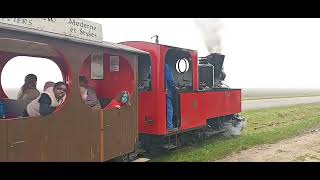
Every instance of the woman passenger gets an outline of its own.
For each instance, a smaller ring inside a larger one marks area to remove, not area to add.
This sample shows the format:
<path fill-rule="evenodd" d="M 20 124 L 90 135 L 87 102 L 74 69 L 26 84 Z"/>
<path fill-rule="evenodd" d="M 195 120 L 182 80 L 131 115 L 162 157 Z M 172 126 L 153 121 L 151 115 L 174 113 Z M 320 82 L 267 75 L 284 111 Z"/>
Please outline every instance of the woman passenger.
<path fill-rule="evenodd" d="M 40 94 L 39 89 L 38 91 L 36 87 L 37 83 L 37 76 L 33 74 L 28 74 L 25 78 L 25 83 L 23 85 L 20 89 L 18 93 L 17 100 L 33 100 L 37 98 Z"/>

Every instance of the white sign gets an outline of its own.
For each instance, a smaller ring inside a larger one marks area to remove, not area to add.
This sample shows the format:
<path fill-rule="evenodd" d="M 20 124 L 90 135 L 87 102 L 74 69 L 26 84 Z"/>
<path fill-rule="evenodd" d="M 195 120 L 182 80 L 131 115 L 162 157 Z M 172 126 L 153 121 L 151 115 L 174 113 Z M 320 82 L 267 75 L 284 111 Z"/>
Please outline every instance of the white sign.
<path fill-rule="evenodd" d="M 96 52 L 98 53 L 93 53 L 91 56 L 91 79 L 102 79 L 104 78 L 103 65 L 103 52 Z"/>
<path fill-rule="evenodd" d="M 66 35 L 76 37 L 93 41 L 97 41 L 101 42 L 103 41 L 102 32 L 102 27 L 100 24 L 80 19 L 74 18 L 66 18 Z"/>
<path fill-rule="evenodd" d="M 118 72 L 119 70 L 119 56 L 110 56 L 110 72 Z"/>
<path fill-rule="evenodd" d="M 0 23 L 12 25 L 19 29 L 19 28 L 27 31 L 29 29 L 37 30 L 61 35 L 94 41 L 101 42 L 103 41 L 102 32 L 102 28 L 101 24 L 96 23 L 81 19 L 77 18 L 0 18 Z"/>

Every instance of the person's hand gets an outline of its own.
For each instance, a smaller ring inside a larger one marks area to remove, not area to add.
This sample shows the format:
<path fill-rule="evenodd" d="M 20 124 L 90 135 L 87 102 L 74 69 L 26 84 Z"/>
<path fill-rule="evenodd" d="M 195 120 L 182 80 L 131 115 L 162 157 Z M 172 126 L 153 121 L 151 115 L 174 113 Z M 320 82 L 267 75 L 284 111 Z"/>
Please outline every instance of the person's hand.
<path fill-rule="evenodd" d="M 121 105 L 119 105 L 114 106 L 118 109 L 122 108 L 119 106 Z"/>

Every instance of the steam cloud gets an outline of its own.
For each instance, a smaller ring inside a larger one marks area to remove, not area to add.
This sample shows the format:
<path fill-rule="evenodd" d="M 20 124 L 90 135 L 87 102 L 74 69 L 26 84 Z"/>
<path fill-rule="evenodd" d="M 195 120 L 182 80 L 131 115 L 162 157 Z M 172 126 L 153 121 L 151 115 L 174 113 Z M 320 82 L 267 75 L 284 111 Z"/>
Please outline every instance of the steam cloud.
<path fill-rule="evenodd" d="M 221 27 L 222 29 L 222 24 L 221 19 L 217 18 L 197 18 L 193 20 L 195 21 L 194 22 L 199 29 L 200 29 L 201 33 L 206 45 L 207 49 L 209 52 L 210 53 L 221 53 L 222 49 L 222 39 L 220 33 Z"/>

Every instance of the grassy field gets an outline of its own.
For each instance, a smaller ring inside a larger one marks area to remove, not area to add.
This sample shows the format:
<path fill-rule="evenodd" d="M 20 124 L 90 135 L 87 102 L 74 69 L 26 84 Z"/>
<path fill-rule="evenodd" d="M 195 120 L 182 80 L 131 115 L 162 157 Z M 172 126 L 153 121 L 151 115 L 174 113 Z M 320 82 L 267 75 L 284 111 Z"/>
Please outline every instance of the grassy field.
<path fill-rule="evenodd" d="M 320 96 L 320 90 L 318 89 L 276 89 L 256 88 L 245 88 L 243 89 L 242 90 L 242 96 L 243 100 L 260 99 L 278 98 L 297 97 L 316 96 Z"/>
<path fill-rule="evenodd" d="M 235 152 L 248 149 L 260 144 L 274 143 L 280 140 L 295 136 L 311 128 L 320 126 L 320 104 L 313 104 L 309 105 L 299 105 L 287 107 L 266 109 L 267 110 L 253 110 L 241 113 L 247 119 L 247 125 L 241 136 L 227 139 L 221 137 L 205 141 L 194 147 L 186 147 L 166 154 L 158 158 L 151 160 L 154 162 L 168 162 L 166 161 L 175 162 L 206 162 L 221 159 Z"/>

